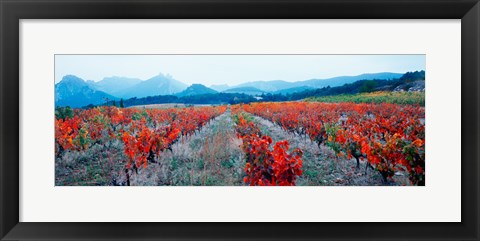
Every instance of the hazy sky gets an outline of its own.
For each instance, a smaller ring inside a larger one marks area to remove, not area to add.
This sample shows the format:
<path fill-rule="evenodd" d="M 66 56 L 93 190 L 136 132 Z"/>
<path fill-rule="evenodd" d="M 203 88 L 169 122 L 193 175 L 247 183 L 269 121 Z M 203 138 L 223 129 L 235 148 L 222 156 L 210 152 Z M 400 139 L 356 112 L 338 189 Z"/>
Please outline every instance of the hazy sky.
<path fill-rule="evenodd" d="M 98 81 L 106 77 L 117 76 L 139 78 L 145 80 L 161 73 L 170 74 L 173 78 L 188 84 L 199 83 L 209 86 L 213 84 L 225 84 L 234 85 L 250 81 L 267 80 L 301 81 L 315 78 L 319 79 L 345 75 L 357 75 L 365 73 L 386 72 L 392 72 L 403 73 L 408 71 L 425 70 L 425 55 L 55 55 L 55 83 L 59 82 L 63 76 L 71 74 L 86 80 Z"/>

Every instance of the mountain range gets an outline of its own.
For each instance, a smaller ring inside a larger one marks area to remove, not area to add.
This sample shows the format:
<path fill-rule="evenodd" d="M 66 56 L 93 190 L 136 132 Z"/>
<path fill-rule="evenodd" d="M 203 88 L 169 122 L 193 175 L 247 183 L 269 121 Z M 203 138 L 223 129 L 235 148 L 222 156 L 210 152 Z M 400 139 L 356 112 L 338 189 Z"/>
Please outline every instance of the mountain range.
<path fill-rule="evenodd" d="M 89 80 L 86 81 L 78 77 L 71 75 L 64 76 L 61 81 L 55 85 L 55 106 L 61 106 L 82 107 L 90 104 L 95 105 L 104 103 L 108 100 L 115 100 L 133 98 L 133 97 L 140 98 L 149 96 L 170 95 L 174 95 L 180 97 L 209 94 L 213 94 L 218 92 L 225 93 L 235 93 L 251 95 L 259 95 L 267 93 L 278 94 L 289 94 L 302 91 L 326 87 L 328 86 L 333 87 L 361 80 L 372 79 L 395 79 L 399 78 L 404 74 L 398 73 L 382 72 L 384 73 L 370 73 L 353 76 L 341 76 L 324 79 L 312 79 L 294 82 L 289 82 L 282 80 L 256 81 L 243 83 L 238 85 L 230 86 L 226 84 L 207 87 L 201 84 L 194 84 L 190 86 L 182 82 L 175 79 L 169 75 L 160 74 L 146 80 L 135 78 L 120 77 L 116 76 L 104 78 L 97 82 Z"/>
<path fill-rule="evenodd" d="M 110 93 L 112 95 L 122 97 L 122 92 L 142 82 L 142 80 L 140 79 L 134 78 L 120 77 L 114 76 L 112 77 L 107 77 L 97 82 L 91 81 L 93 80 L 88 80 L 87 83 L 94 89 Z"/>
<path fill-rule="evenodd" d="M 160 74 L 158 75 L 134 85 L 128 88 L 121 90 L 117 96 L 123 98 L 130 98 L 135 97 L 139 98 L 143 97 L 161 95 L 172 95 L 180 92 L 186 89 L 189 86 L 181 82 L 172 78 L 172 76 Z"/>
<path fill-rule="evenodd" d="M 86 82 L 84 80 L 72 75 L 65 75 L 59 83 L 55 85 L 55 106 L 62 106 L 81 107 L 90 104 L 96 105 L 104 103 L 109 100 L 113 100 L 117 99 L 117 98 L 107 93 L 93 88 Z"/>

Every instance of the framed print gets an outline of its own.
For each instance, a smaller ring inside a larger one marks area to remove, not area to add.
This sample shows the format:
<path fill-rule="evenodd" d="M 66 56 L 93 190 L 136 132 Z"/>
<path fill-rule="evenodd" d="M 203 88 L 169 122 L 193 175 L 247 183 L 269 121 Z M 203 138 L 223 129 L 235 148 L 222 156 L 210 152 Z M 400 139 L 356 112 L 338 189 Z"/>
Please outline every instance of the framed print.
<path fill-rule="evenodd" d="M 51 239 L 179 240 L 212 239 L 263 240 L 267 239 L 308 240 L 478 240 L 478 114 L 479 6 L 477 1 L 314 1 L 133 1 L 17 1 L 1 0 L 1 46 L 1 218 L 0 232 L 2 240 Z"/>

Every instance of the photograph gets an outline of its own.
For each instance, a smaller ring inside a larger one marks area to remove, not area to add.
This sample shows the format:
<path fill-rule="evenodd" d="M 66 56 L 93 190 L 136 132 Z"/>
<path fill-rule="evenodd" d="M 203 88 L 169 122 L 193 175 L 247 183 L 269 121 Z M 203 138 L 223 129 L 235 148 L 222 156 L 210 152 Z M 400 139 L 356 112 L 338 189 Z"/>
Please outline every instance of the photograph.
<path fill-rule="evenodd" d="M 55 135 L 54 140 L 55 186 L 426 186 L 425 149 L 425 127 L 426 59 L 424 54 L 364 54 L 360 55 L 336 54 L 87 54 L 55 54 L 54 59 L 54 103 Z"/>
<path fill-rule="evenodd" d="M 107 0 L 0 0 L 0 30 L 0 137 L 0 240 L 233 240 L 237 241 L 308 240 L 479 240 L 480 122 L 480 0 L 434 0 L 416 1 L 394 0 L 225 1 Z"/>

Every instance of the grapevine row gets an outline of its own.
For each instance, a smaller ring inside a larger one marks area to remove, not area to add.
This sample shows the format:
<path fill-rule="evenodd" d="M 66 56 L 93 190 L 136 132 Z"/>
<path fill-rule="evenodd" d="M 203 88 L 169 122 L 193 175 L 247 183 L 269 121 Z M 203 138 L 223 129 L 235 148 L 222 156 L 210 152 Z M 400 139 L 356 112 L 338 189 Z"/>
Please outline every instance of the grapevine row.
<path fill-rule="evenodd" d="M 69 115 L 62 118 L 56 118 L 55 125 L 55 133 L 56 155 L 60 156 L 66 150 L 78 151 L 85 150 L 96 144 L 104 144 L 111 141 L 120 140 L 124 145 L 125 159 L 121 160 L 125 165 L 125 172 L 128 186 L 130 183 L 130 177 L 133 172 L 137 172 L 140 167 L 146 168 L 148 162 L 153 163 L 163 150 L 170 149 L 180 136 L 190 136 L 211 120 L 225 112 L 226 106 L 218 107 L 177 108 L 161 109 L 147 109 L 104 107 L 99 107 L 85 110 L 76 109 Z"/>
<path fill-rule="evenodd" d="M 294 185 L 298 176 L 302 175 L 302 151 L 297 148 L 289 153 L 289 142 L 285 140 L 274 143 L 273 150 L 270 147 L 273 142 L 271 137 L 263 134 L 253 121 L 251 116 L 244 113 L 236 106 L 232 110 L 232 115 L 236 124 L 235 128 L 238 136 L 242 139 L 242 149 L 246 156 L 246 164 L 244 169 L 246 174 L 244 180 L 245 184 L 267 186 L 273 185 L 288 186 Z"/>
<path fill-rule="evenodd" d="M 361 160 L 367 160 L 366 169 L 369 165 L 380 172 L 385 181 L 390 182 L 396 172 L 408 172 L 410 182 L 415 185 L 425 185 L 425 117 L 424 108 L 412 105 L 378 104 L 332 103 L 304 102 L 264 103 L 243 104 L 242 110 L 269 120 L 279 125 L 286 131 L 300 135 L 307 135 L 319 145 L 328 145 L 341 156 L 346 155 L 349 159 L 356 158 L 358 168 Z"/>

